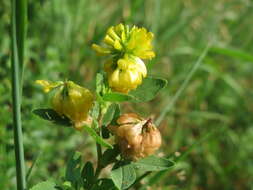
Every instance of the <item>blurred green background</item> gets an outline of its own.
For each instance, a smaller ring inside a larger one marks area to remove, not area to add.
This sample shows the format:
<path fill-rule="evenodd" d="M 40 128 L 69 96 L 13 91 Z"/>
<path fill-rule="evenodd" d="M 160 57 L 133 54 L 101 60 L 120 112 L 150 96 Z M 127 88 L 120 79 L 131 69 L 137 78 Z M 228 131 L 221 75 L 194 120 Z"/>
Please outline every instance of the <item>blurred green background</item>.
<path fill-rule="evenodd" d="M 74 149 L 83 152 L 85 160 L 93 160 L 95 154 L 94 143 L 89 137 L 68 128 L 60 128 L 38 118 L 32 114 L 31 110 L 40 107 L 49 107 L 49 97 L 43 94 L 40 88 L 34 84 L 35 79 L 60 80 L 69 79 L 94 90 L 94 74 L 103 67 L 104 58 L 96 56 L 90 47 L 92 43 L 100 43 L 108 27 L 122 22 L 146 27 L 155 34 L 154 47 L 157 55 L 155 59 L 148 63 L 149 74 L 163 77 L 168 80 L 168 85 L 156 99 L 148 103 L 138 104 L 124 104 L 124 111 L 135 111 L 144 116 L 152 115 L 155 119 L 164 110 L 181 85 L 203 50 L 209 42 L 213 41 L 212 45 L 199 68 L 185 90 L 179 98 L 174 107 L 166 116 L 159 127 L 163 135 L 163 145 L 159 154 L 176 156 L 188 150 L 191 145 L 195 144 L 187 156 L 182 159 L 172 171 L 158 175 L 153 174 L 144 180 L 144 184 L 155 183 L 150 189 L 163 190 L 167 189 L 176 190 L 253 190 L 253 31 L 253 2 L 249 0 L 126 0 L 119 1 L 104 0 L 39 0 L 29 2 L 29 21 L 26 45 L 26 50 L 22 112 L 26 166 L 30 167 L 34 159 L 38 157 L 29 181 L 30 186 L 45 179 L 60 179 L 64 172 L 64 166 L 70 151 Z M 0 4 L 0 151 L 0 190 L 15 189 L 15 166 L 13 140 L 10 71 L 10 1 L 2 0 Z"/>

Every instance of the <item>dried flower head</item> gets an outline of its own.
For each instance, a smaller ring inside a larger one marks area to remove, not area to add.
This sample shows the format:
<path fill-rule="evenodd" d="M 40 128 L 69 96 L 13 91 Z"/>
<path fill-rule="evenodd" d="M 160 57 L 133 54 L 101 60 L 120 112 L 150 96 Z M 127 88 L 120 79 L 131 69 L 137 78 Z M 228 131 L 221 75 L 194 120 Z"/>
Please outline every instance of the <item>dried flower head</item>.
<path fill-rule="evenodd" d="M 119 117 L 117 121 L 117 125 L 113 125 L 108 126 L 109 130 L 115 135 L 116 141 L 119 146 L 123 156 L 128 159 L 135 160 L 146 157 L 152 154 L 160 147 L 161 143 L 161 136 L 159 131 L 151 121 L 151 119 L 146 120 L 133 113 L 124 114 Z"/>
<path fill-rule="evenodd" d="M 75 128 L 79 130 L 80 130 L 82 125 L 86 123 L 90 123 L 91 119 L 88 114 L 89 111 L 92 106 L 94 98 L 92 93 L 87 89 L 80 86 L 71 81 L 52 83 L 48 81 L 42 80 L 35 81 L 44 87 L 44 91 L 47 92 L 53 89 L 57 89 L 52 99 L 52 104 L 53 108 L 58 114 L 67 116 L 74 124 Z"/>

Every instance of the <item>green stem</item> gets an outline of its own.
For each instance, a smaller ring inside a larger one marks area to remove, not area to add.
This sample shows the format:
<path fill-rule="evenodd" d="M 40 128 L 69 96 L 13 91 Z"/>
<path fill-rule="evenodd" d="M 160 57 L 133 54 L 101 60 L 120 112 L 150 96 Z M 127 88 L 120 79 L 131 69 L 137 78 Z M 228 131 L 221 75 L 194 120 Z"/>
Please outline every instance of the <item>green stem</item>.
<path fill-rule="evenodd" d="M 100 144 L 96 143 L 97 151 L 97 167 L 95 173 L 95 178 L 96 180 L 95 181 L 98 179 L 99 175 L 102 170 L 103 169 L 101 165 L 101 160 L 100 162 L 102 155 L 102 149 Z"/>
<path fill-rule="evenodd" d="M 24 157 L 23 142 L 22 134 L 21 115 L 21 91 L 22 87 L 21 86 L 23 65 L 24 43 L 25 29 L 26 7 L 26 0 L 12 0 L 12 34 L 11 32 L 12 41 L 11 45 L 12 51 L 12 55 L 11 59 L 12 65 L 12 90 L 13 112 L 13 117 L 14 135 L 15 157 L 16 161 L 17 189 L 20 190 L 26 190 L 25 169 Z"/>
<path fill-rule="evenodd" d="M 103 168 L 101 164 L 102 152 L 102 148 L 100 144 L 96 143 L 97 155 L 97 167 L 95 173 L 95 180 L 93 181 L 97 181 L 98 177 L 99 177 L 100 173 L 101 172 Z M 103 115 L 100 107 L 100 112 L 98 120 L 99 126 L 99 127 L 98 135 L 102 135 L 99 133 L 101 132 L 102 122 Z"/>

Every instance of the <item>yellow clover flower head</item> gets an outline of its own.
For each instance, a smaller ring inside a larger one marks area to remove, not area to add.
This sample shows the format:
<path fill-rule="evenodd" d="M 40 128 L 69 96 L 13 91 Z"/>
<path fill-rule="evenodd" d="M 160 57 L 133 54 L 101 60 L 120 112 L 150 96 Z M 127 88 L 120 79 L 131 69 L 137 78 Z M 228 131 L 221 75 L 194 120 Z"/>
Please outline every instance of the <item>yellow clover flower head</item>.
<path fill-rule="evenodd" d="M 128 93 L 129 91 L 137 88 L 137 86 L 141 84 L 144 77 L 146 77 L 147 73 L 146 67 L 144 63 L 141 59 L 137 57 L 133 57 L 125 56 L 124 58 L 117 60 L 117 62 L 110 60 L 105 64 L 105 71 L 107 72 L 109 85 L 112 89 L 112 90 L 123 93 Z"/>
<path fill-rule="evenodd" d="M 43 80 L 39 80 L 35 82 L 44 87 L 44 91 L 49 91 L 53 89 L 53 88 L 57 89 L 52 99 L 52 106 L 53 108 L 58 114 L 67 116 L 74 124 L 74 127 L 79 130 L 80 130 L 83 124 L 92 122 L 91 121 L 91 120 L 88 114 L 88 113 L 92 106 L 94 99 L 93 95 L 89 90 L 78 85 L 71 81 L 61 82 L 56 83 L 58 84 Z M 54 87 L 52 87 L 53 85 L 54 83 Z"/>
<path fill-rule="evenodd" d="M 152 59 L 155 55 L 152 44 L 153 34 L 154 33 L 148 32 L 145 28 L 141 28 L 134 26 L 131 29 L 128 25 L 118 24 L 118 25 L 110 27 L 107 31 L 106 35 L 104 38 L 103 42 L 105 43 L 105 47 L 100 46 L 95 44 L 92 45 L 92 48 L 100 55 L 111 55 L 109 54 L 119 57 L 121 57 L 127 54 L 130 55 L 136 56 L 142 59 Z"/>

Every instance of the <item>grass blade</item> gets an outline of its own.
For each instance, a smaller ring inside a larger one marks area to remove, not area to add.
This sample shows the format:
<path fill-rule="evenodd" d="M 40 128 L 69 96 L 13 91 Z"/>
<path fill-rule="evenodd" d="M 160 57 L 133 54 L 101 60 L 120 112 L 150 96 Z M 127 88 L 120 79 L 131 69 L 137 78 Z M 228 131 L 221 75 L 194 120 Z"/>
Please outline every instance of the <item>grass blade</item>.
<path fill-rule="evenodd" d="M 253 62 L 253 56 L 251 54 L 239 49 L 228 48 L 216 47 L 212 47 L 211 49 L 210 47 L 210 52 L 213 53 L 219 54 L 227 56 L 234 58 L 251 62 Z"/>
<path fill-rule="evenodd" d="M 27 18 L 27 0 L 17 0 L 13 0 L 13 4 L 14 2 L 16 3 L 15 8 L 15 12 L 16 36 L 17 48 L 18 54 L 19 68 L 20 66 L 19 72 L 20 78 L 20 82 L 22 85 L 22 80 L 24 60 L 24 56 L 25 38 L 26 34 Z"/>
<path fill-rule="evenodd" d="M 41 153 L 40 151 L 35 157 L 32 163 L 32 164 L 28 170 L 26 174 L 26 181 L 28 181 L 34 167 L 37 162 L 38 159 Z"/>
<path fill-rule="evenodd" d="M 15 156 L 16 161 L 17 189 L 20 190 L 26 190 L 25 167 L 24 159 L 23 140 L 22 134 L 21 113 L 21 89 L 22 89 L 20 80 L 21 81 L 23 65 L 24 47 L 25 22 L 26 14 L 26 0 L 12 0 L 12 34 L 11 32 L 12 44 L 11 43 L 12 53 L 11 61 L 12 69 L 12 90 L 13 112 L 13 118 L 14 134 Z"/>
<path fill-rule="evenodd" d="M 171 101 L 170 99 L 169 102 L 164 105 L 167 105 L 164 110 L 163 110 L 159 116 L 156 121 L 156 125 L 159 125 L 162 121 L 166 115 L 173 107 L 175 103 L 178 99 L 187 86 L 189 82 L 193 76 L 194 74 L 197 70 L 205 57 L 210 48 L 211 43 L 209 43 L 203 51 L 201 55 L 200 55 L 198 59 L 194 64 L 191 70 L 185 79 L 183 83 L 180 87 L 179 89 L 173 97 Z"/>
<path fill-rule="evenodd" d="M 222 132 L 227 129 L 224 127 L 220 128 L 218 128 L 211 131 L 207 134 L 191 145 L 189 147 L 181 156 L 174 160 L 175 164 L 187 157 L 192 150 L 196 147 L 209 139 L 214 136 L 222 133 Z M 174 168 L 170 168 L 170 169 L 162 171 L 155 173 L 155 175 L 150 178 L 148 183 L 142 186 L 143 187 L 139 190 L 144 190 L 145 188 L 145 187 L 154 185 L 155 184 L 156 184 L 166 176 L 168 172 L 169 172 Z M 152 173 L 147 173 L 144 174 L 148 174 L 146 176 Z M 168 158 L 170 157 L 168 156 L 167 156 Z"/>

